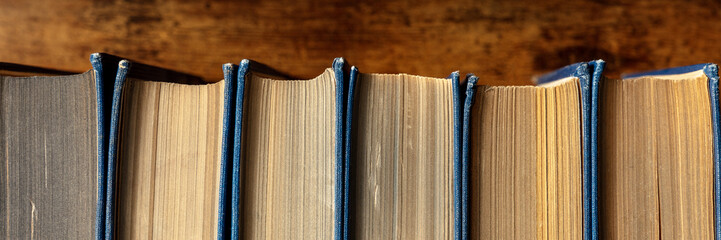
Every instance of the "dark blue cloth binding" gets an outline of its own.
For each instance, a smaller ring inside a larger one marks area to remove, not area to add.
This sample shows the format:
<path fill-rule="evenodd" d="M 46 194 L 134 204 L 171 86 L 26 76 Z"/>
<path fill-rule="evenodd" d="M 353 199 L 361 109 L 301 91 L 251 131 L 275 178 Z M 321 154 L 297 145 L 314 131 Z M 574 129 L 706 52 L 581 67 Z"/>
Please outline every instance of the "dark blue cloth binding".
<path fill-rule="evenodd" d="M 105 214 L 106 198 L 105 200 L 106 186 L 108 138 L 110 122 L 109 118 L 111 109 L 113 85 L 119 61 L 117 57 L 105 54 L 97 53 L 90 54 L 90 60 L 96 85 L 97 117 L 97 141 L 98 153 L 97 151 L 98 161 L 97 166 L 98 170 L 97 177 L 97 185 L 98 189 L 97 196 L 95 230 L 96 235 L 95 239 L 98 240 L 105 238 Z"/>
<path fill-rule="evenodd" d="M 659 70 L 622 75 L 624 79 L 629 78 L 635 78 L 649 76 L 671 75 L 682 74 L 702 70 L 708 79 L 709 94 L 712 120 L 713 150 L 713 170 L 714 212 L 714 235 L 717 240 L 721 239 L 721 171 L 720 166 L 721 162 L 720 147 L 719 141 L 721 138 L 721 119 L 719 105 L 719 84 L 718 65 L 711 63 L 700 64 Z"/>
<path fill-rule="evenodd" d="M 347 95 L 346 117 L 345 128 L 345 156 L 344 177 L 344 185 L 343 224 L 343 233 L 342 239 L 348 239 L 350 229 L 349 228 L 350 215 L 349 212 L 350 200 L 349 202 L 350 194 L 349 189 L 351 161 L 350 162 L 351 148 L 351 131 L 353 115 L 353 112 L 355 108 L 355 88 L 358 77 L 358 69 L 354 66 L 352 66 L 349 73 L 349 77 Z"/>
<path fill-rule="evenodd" d="M 447 77 L 451 82 L 452 87 L 453 119 L 453 170 L 454 168 L 453 181 L 454 225 L 454 239 L 464 239 L 465 232 L 467 225 L 465 218 L 466 201 L 462 197 L 467 191 L 465 186 L 467 174 L 462 173 L 465 168 L 461 162 L 462 125 L 461 120 L 462 111 L 461 106 L 459 71 L 455 71 Z"/>
<path fill-rule="evenodd" d="M 115 84 L 113 88 L 112 103 L 110 113 L 110 132 L 108 140 L 108 156 L 107 189 L 105 193 L 106 198 L 105 209 L 105 239 L 113 239 L 115 236 L 115 194 L 117 191 L 115 184 L 118 150 L 118 142 L 120 138 L 120 134 L 118 133 L 120 126 L 120 109 L 122 90 L 130 65 L 130 61 L 122 59 L 118 64 L 118 70 L 115 79 Z"/>
<path fill-rule="evenodd" d="M 335 58 L 332 67 L 336 81 L 336 142 L 335 149 L 336 157 L 335 222 L 334 234 L 336 239 L 348 239 L 345 224 L 348 220 L 346 201 L 347 191 L 347 180 L 348 176 L 346 170 L 349 166 L 346 151 L 349 147 L 346 136 L 350 134 L 350 128 L 346 129 L 346 124 L 351 122 L 346 116 L 346 105 L 353 103 L 346 96 L 352 96 L 351 87 L 346 80 L 350 78 L 352 69 L 343 58 Z M 237 85 L 235 107 L 234 141 L 233 145 L 231 201 L 230 239 L 236 240 L 240 238 L 240 227 L 242 223 L 240 217 L 240 190 L 242 186 L 240 181 L 241 161 L 240 157 L 242 134 L 245 88 L 247 74 L 255 72 L 276 77 L 280 79 L 290 78 L 269 67 L 244 58 L 240 63 L 237 72 Z"/>
<path fill-rule="evenodd" d="M 602 74 L 605 67 L 605 62 L 602 60 L 596 60 L 588 63 L 591 73 L 591 105 L 590 128 L 590 140 L 591 170 L 590 174 L 591 208 L 591 230 L 588 238 L 595 240 L 599 238 L 598 209 L 598 129 L 598 125 L 600 102 L 600 97 L 599 93 L 600 83 L 603 77 Z"/>
<path fill-rule="evenodd" d="M 344 69 L 346 67 L 344 58 L 336 58 L 332 65 L 336 80 L 336 153 L 336 195 L 335 204 L 336 212 L 335 220 L 336 224 L 335 231 L 335 239 L 343 239 L 344 233 L 344 210 L 347 209 L 343 206 L 345 193 L 345 166 L 347 161 L 345 159 L 346 155 L 344 154 L 346 142 L 345 138 L 346 134 L 344 128 L 346 120 L 345 115 L 345 106 L 348 101 L 346 98 L 346 91 L 349 89 L 344 80 L 348 75 Z"/>
<path fill-rule="evenodd" d="M 460 215 L 463 221 L 461 239 L 468 239 L 468 228 L 469 220 L 468 216 L 470 210 L 468 206 L 470 186 L 469 178 L 470 164 L 469 148 L 470 138 L 471 108 L 474 102 L 476 87 L 476 85 L 478 78 L 470 72 L 466 77 L 465 84 L 465 92 L 463 109 L 462 130 L 461 162 L 462 168 L 462 192 L 461 197 L 462 207 Z"/>
<path fill-rule="evenodd" d="M 115 183 L 116 175 L 118 143 L 119 139 L 120 108 L 121 103 L 122 87 L 125 81 L 128 70 L 130 66 L 130 62 L 126 60 L 121 60 L 118 65 L 118 67 L 113 90 L 110 120 L 108 151 L 106 194 L 105 222 L 106 226 L 105 231 L 105 239 L 114 239 L 114 232 L 115 194 L 117 190 Z"/>
<path fill-rule="evenodd" d="M 239 239 L 239 230 L 240 220 L 239 216 L 240 210 L 240 157 L 242 133 L 242 124 L 244 108 L 245 82 L 245 77 L 251 61 L 245 59 L 240 62 L 236 75 L 237 79 L 235 102 L 235 115 L 233 130 L 233 141 L 231 184 L 231 227 L 230 239 Z"/>
<path fill-rule="evenodd" d="M 232 171 L 228 170 L 232 167 L 233 149 L 230 144 L 230 141 L 234 141 L 234 125 L 232 122 L 235 118 L 235 113 L 236 77 L 238 66 L 229 63 L 223 65 L 224 83 L 224 100 L 221 150 L 219 200 L 217 239 L 227 239 L 230 235 L 230 228 L 231 224 L 228 215 L 230 212 L 230 206 L 229 204 L 231 195 L 228 189 L 228 180 L 232 178 Z"/>

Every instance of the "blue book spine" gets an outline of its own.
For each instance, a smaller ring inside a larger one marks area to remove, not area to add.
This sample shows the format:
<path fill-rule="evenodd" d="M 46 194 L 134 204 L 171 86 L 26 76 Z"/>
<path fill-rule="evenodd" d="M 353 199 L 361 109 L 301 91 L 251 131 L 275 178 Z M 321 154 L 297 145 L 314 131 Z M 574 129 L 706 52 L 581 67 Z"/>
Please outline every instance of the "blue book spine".
<path fill-rule="evenodd" d="M 453 226 L 454 235 L 454 239 L 462 239 L 465 234 L 464 230 L 467 225 L 465 219 L 463 197 L 467 191 L 464 187 L 464 178 L 467 174 L 463 173 L 464 166 L 462 166 L 461 157 L 462 129 L 463 125 L 461 121 L 462 110 L 460 88 L 459 86 L 460 82 L 459 72 L 452 72 L 447 78 L 451 81 L 452 90 L 453 118 L 453 188 L 454 222 Z"/>
<path fill-rule="evenodd" d="M 605 62 L 602 60 L 597 60 L 588 62 L 589 67 L 588 72 L 583 74 L 590 74 L 591 87 L 590 96 L 590 105 L 591 109 L 590 118 L 588 121 L 590 132 L 589 149 L 591 170 L 588 174 L 590 177 L 590 186 L 586 186 L 590 189 L 590 205 L 591 211 L 590 216 L 590 235 L 586 238 L 595 240 L 599 238 L 598 209 L 598 128 L 598 124 L 600 104 L 599 93 L 600 83 L 603 77 L 602 74 L 605 67 Z"/>
<path fill-rule="evenodd" d="M 358 77 L 358 69 L 354 66 L 350 68 L 347 96 L 348 101 L 346 108 L 345 137 L 345 155 L 344 180 L 343 224 L 343 234 L 342 239 L 349 239 L 349 227 L 350 215 L 349 211 L 350 201 L 350 194 L 349 190 L 350 184 L 350 173 L 351 165 L 350 167 L 351 143 L 351 133 L 353 114 L 355 103 L 355 88 Z"/>
<path fill-rule="evenodd" d="M 721 239 L 721 165 L 721 157 L 719 140 L 721 140 L 721 119 L 719 105 L 719 83 L 718 66 L 715 64 L 707 64 L 704 68 L 704 72 L 708 78 L 709 91 L 712 120 L 713 140 L 713 152 L 714 196 L 714 219 L 715 239 L 717 240 Z"/>
<path fill-rule="evenodd" d="M 115 79 L 112 95 L 112 103 L 110 115 L 110 122 L 108 142 L 106 193 L 105 222 L 105 239 L 114 239 L 115 213 L 115 204 L 117 165 L 117 158 L 119 135 L 121 103 L 122 89 L 129 69 L 131 64 L 129 60 L 121 60 L 118 64 L 117 73 Z"/>
<path fill-rule="evenodd" d="M 343 239 L 344 219 L 344 210 L 347 209 L 343 206 L 345 193 L 345 188 L 346 184 L 344 171 L 346 162 L 345 145 L 345 138 L 346 134 L 344 130 L 344 126 L 346 121 L 345 114 L 345 105 L 347 104 L 346 93 L 348 87 L 345 82 L 346 72 L 345 70 L 346 66 L 344 58 L 336 58 L 333 62 L 332 67 L 336 80 L 336 144 L 335 148 L 336 158 L 336 175 L 335 224 L 335 239 Z"/>
<path fill-rule="evenodd" d="M 240 62 L 236 75 L 237 79 L 235 102 L 235 108 L 233 134 L 232 170 L 231 193 L 231 231 L 230 238 L 234 240 L 239 239 L 240 235 L 239 231 L 241 222 L 240 215 L 241 208 L 240 203 L 240 166 L 241 168 L 240 159 L 242 134 L 242 130 L 244 106 L 245 85 L 246 75 L 248 72 L 250 61 L 245 59 Z"/>
<path fill-rule="evenodd" d="M 98 170 L 97 177 L 97 198 L 95 228 L 96 240 L 100 240 L 104 237 L 105 221 L 104 217 L 105 213 L 105 187 L 107 166 L 106 162 L 107 152 L 107 139 L 109 124 L 109 109 L 111 102 L 113 77 L 109 79 L 108 75 L 112 76 L 115 73 L 114 64 L 107 64 L 108 61 L 104 59 L 101 53 L 93 53 L 90 57 L 90 61 L 92 66 L 96 87 L 97 121 L 97 148 L 97 155 L 98 159 L 97 166 Z"/>
<path fill-rule="evenodd" d="M 462 134 L 461 164 L 462 166 L 462 188 L 461 201 L 462 207 L 460 210 L 461 212 L 456 214 L 462 215 L 462 222 L 463 220 L 461 239 L 468 239 L 469 229 L 469 218 L 470 210 L 468 206 L 470 187 L 469 177 L 470 173 L 470 157 L 469 152 L 471 117 L 471 108 L 474 102 L 475 98 L 476 85 L 478 78 L 472 74 L 467 74 L 465 83 L 466 87 L 463 107 Z"/>
<path fill-rule="evenodd" d="M 95 227 L 96 233 L 96 239 L 112 239 L 114 222 L 113 219 L 113 208 L 114 190 L 115 164 L 117 148 L 119 107 L 120 88 L 127 72 L 130 63 L 116 56 L 102 53 L 92 53 L 90 59 L 96 84 L 97 113 L 98 143 L 98 186 Z"/>
<path fill-rule="evenodd" d="M 232 178 L 232 171 L 228 170 L 232 168 L 233 148 L 229 141 L 234 141 L 234 126 L 233 122 L 235 119 L 235 103 L 237 66 L 230 64 L 223 64 L 224 84 L 224 97 L 223 116 L 220 171 L 220 179 L 219 194 L 217 239 L 227 239 L 230 235 L 230 218 L 227 213 L 230 213 L 230 195 L 228 180 Z"/>
<path fill-rule="evenodd" d="M 715 64 L 707 64 L 703 69 L 708 79 L 710 102 L 712 119 L 713 141 L 713 152 L 714 196 L 714 219 L 715 239 L 717 240 L 721 239 L 721 169 L 719 164 L 721 164 L 721 156 L 719 142 L 721 138 L 721 119 L 719 105 L 719 83 L 718 66 Z"/>

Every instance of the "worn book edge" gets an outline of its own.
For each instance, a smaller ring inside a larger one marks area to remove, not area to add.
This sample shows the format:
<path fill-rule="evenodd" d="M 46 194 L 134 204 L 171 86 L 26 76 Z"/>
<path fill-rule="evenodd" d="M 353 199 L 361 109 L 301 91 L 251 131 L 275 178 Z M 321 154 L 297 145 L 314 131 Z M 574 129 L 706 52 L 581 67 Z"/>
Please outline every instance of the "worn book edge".
<path fill-rule="evenodd" d="M 721 118 L 719 106 L 719 84 L 718 65 L 711 63 L 706 63 L 673 68 L 628 74 L 621 75 L 623 79 L 668 75 L 679 75 L 702 71 L 708 79 L 709 94 L 712 120 L 713 152 L 713 189 L 714 207 L 713 214 L 714 218 L 713 222 L 715 239 L 721 239 L 721 170 L 719 165 L 721 164 L 721 148 L 719 142 L 721 138 Z"/>
<path fill-rule="evenodd" d="M 350 88 L 348 80 L 353 69 L 344 59 L 339 57 L 333 60 L 332 67 L 336 81 L 336 132 L 335 155 L 336 160 L 335 219 L 334 235 L 336 239 L 347 239 L 345 224 L 348 220 L 346 201 L 347 191 L 347 174 L 348 164 L 346 151 L 348 144 L 346 124 L 351 122 L 346 119 L 346 104 L 350 104 L 347 97 Z M 245 91 L 245 85 L 248 73 L 258 73 L 278 79 L 288 79 L 289 77 L 270 67 L 248 59 L 244 59 L 238 64 L 236 78 L 237 78 L 234 123 L 232 128 L 233 134 L 232 166 L 230 208 L 230 239 L 240 239 L 240 205 L 240 160 L 243 118 Z"/>
<path fill-rule="evenodd" d="M 535 78 L 534 82 L 538 85 L 554 84 L 553 82 L 571 77 L 579 79 L 579 85 L 581 96 L 581 114 L 582 138 L 582 150 L 583 160 L 582 164 L 583 204 L 583 235 L 586 240 L 598 240 L 598 215 L 597 166 L 598 112 L 599 106 L 598 95 L 600 82 L 605 64 L 604 60 L 593 60 L 595 61 L 575 63 Z M 478 78 L 472 74 L 468 74 L 463 113 L 463 122 L 462 161 L 464 165 L 463 174 L 468 175 L 469 154 L 470 128 L 470 117 Z M 462 209 L 464 217 L 468 214 L 468 207 Z M 464 190 L 462 198 L 468 199 L 468 192 Z M 464 179 L 464 188 L 468 188 L 467 179 Z M 461 239 L 467 239 L 468 235 L 464 233 Z M 467 225 L 463 225 L 463 231 L 467 232 Z"/>
<path fill-rule="evenodd" d="M 102 234 L 98 230 L 98 240 L 104 233 L 104 238 L 109 240 L 115 238 L 115 218 L 116 206 L 115 201 L 117 189 L 116 183 L 117 171 L 118 144 L 120 136 L 120 121 L 123 87 L 128 77 L 151 81 L 172 82 L 188 84 L 206 84 L 200 77 L 139 63 L 133 63 L 129 60 L 105 53 L 95 53 L 90 56 L 96 76 L 102 76 L 102 80 L 96 78 L 96 84 L 103 84 L 96 89 L 102 89 L 103 93 L 98 92 L 98 107 L 103 109 L 98 114 L 99 139 L 103 139 L 99 147 L 99 158 L 104 158 L 98 165 L 106 169 L 105 175 L 99 177 L 104 177 L 105 185 L 97 184 L 105 188 L 103 209 L 98 208 L 98 212 L 105 211 L 102 214 L 103 220 L 96 223 L 104 227 Z M 100 208 L 101 203 L 97 203 Z"/>

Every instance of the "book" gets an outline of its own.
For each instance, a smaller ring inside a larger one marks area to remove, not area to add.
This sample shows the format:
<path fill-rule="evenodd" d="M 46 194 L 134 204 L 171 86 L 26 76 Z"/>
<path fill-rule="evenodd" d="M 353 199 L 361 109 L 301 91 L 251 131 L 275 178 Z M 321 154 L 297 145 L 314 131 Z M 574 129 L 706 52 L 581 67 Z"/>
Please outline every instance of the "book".
<path fill-rule="evenodd" d="M 462 121 L 461 114 L 462 95 L 458 71 L 445 78 L 438 78 L 401 74 L 383 74 L 361 73 L 354 71 L 351 75 L 349 114 L 352 118 L 349 155 L 349 198 L 348 204 L 350 219 L 347 228 L 349 239 L 460 239 L 460 229 L 463 216 L 461 206 L 461 175 L 460 154 Z"/>
<path fill-rule="evenodd" d="M 720 237 L 719 211 L 719 124 L 718 67 L 714 63 L 689 66 L 627 75 L 620 79 L 604 79 L 601 84 L 601 97 L 599 127 L 600 134 L 599 143 L 599 200 L 601 233 L 602 238 L 627 239 L 711 239 Z"/>
<path fill-rule="evenodd" d="M 464 109 L 462 177 L 463 198 L 462 208 L 468 215 L 464 222 L 462 239 L 496 238 L 545 239 L 594 239 L 598 238 L 596 170 L 597 163 L 598 97 L 599 84 L 604 65 L 602 60 L 573 64 L 537 78 L 535 86 L 489 86 L 477 85 L 477 78 L 471 74 L 468 81 Z"/>
<path fill-rule="evenodd" d="M 346 167 L 346 112 L 349 66 L 341 57 L 333 61 L 332 67 L 324 70 L 318 77 L 306 80 L 293 80 L 264 65 L 248 60 L 240 61 L 236 76 L 226 74 L 226 78 L 237 78 L 237 83 L 233 132 L 234 136 L 232 168 L 232 185 L 230 207 L 230 239 L 282 238 L 345 239 L 344 229 L 346 186 L 344 171 Z"/>
<path fill-rule="evenodd" d="M 232 123 L 230 118 L 228 104 L 234 97 L 234 80 L 207 83 L 194 76 L 138 63 L 124 59 L 120 62 L 114 84 L 110 119 L 108 157 L 106 217 L 105 239 L 180 238 L 209 239 L 222 237 L 223 228 L 220 224 L 225 212 L 220 199 L 225 199 L 226 179 L 220 177 L 227 175 L 227 169 L 221 167 L 223 161 L 227 160 L 228 125 Z"/>
<path fill-rule="evenodd" d="M 717 64 L 704 64 L 625 75 L 620 79 L 605 78 L 603 60 L 577 63 L 537 77 L 533 86 L 484 86 L 482 76 L 454 72 L 445 78 L 400 74 L 365 73 L 338 57 L 315 78 L 300 80 L 250 59 L 222 66 L 223 80 L 208 82 L 196 76 L 144 64 L 108 54 L 95 53 L 90 58 L 92 69 L 82 74 L 0 62 L 0 159 L 6 159 L 0 167 L 0 236 L 7 238 L 120 239 L 170 238 L 217 239 L 293 238 L 310 239 L 503 239 L 507 238 L 570 239 L 721 238 L 721 178 L 719 144 L 721 137 Z"/>
<path fill-rule="evenodd" d="M 3 237 L 9 239 L 53 238 L 62 239 L 102 239 L 104 224 L 107 137 L 108 96 L 112 92 L 110 79 L 118 67 L 116 59 L 95 54 L 90 57 L 93 69 L 82 73 L 75 73 L 22 65 L 4 63 L 0 64 L 0 140 L 4 150 L 0 152 L 0 157 L 6 161 L 0 167 L 0 197 L 0 216 L 4 221 L 0 228 Z"/>

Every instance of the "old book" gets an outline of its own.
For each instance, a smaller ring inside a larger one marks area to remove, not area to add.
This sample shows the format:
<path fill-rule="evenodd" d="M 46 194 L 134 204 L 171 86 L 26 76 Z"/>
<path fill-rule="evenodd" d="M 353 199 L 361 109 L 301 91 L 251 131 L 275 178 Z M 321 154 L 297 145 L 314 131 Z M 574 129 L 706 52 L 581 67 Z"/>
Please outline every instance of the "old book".
<path fill-rule="evenodd" d="M 475 76 L 469 79 L 464 112 L 463 145 L 463 169 L 468 175 L 463 177 L 463 188 L 468 191 L 467 200 L 462 203 L 463 210 L 468 212 L 468 239 L 597 239 L 595 175 L 596 151 L 598 84 L 604 64 L 601 60 L 571 65 L 538 78 L 536 86 L 476 86 Z"/>
<path fill-rule="evenodd" d="M 9 239 L 43 238 L 64 239 L 257 239 L 572 239 L 721 238 L 721 178 L 719 144 L 721 137 L 717 65 L 704 64 L 629 75 L 619 80 L 602 77 L 603 60 L 573 64 L 537 78 L 534 86 L 485 86 L 471 73 L 462 81 L 457 71 L 445 79 L 402 74 L 361 74 L 340 57 L 314 79 L 296 80 L 259 63 L 247 60 L 223 66 L 224 79 L 210 84 L 197 77 L 134 62 L 106 54 L 92 54 L 92 70 L 79 74 L 25 66 L 0 63 L 0 148 L 0 214 L 0 236 Z"/>
<path fill-rule="evenodd" d="M 236 97 L 232 172 L 231 227 L 230 239 L 344 239 L 344 213 L 345 189 L 344 170 L 346 166 L 345 141 L 347 76 L 349 69 L 343 59 L 337 58 L 331 68 L 326 69 L 316 78 L 304 80 L 292 80 L 260 64 L 247 60 L 241 62 L 236 76 L 238 80 Z"/>
<path fill-rule="evenodd" d="M 456 71 L 447 78 L 426 77 L 403 74 L 386 74 L 352 73 L 351 78 L 351 108 L 352 120 L 350 142 L 349 212 L 348 237 L 354 239 L 460 239 L 461 209 L 460 161 L 461 107 L 462 102 L 459 84 L 459 75 Z"/>
<path fill-rule="evenodd" d="M 104 218 L 105 162 L 107 151 L 107 128 L 103 123 L 109 110 L 106 100 L 110 94 L 111 86 L 117 66 L 117 60 L 111 57 L 104 58 L 101 54 L 92 54 L 91 59 L 93 70 L 78 74 L 13 64 L 0 64 L 0 145 L 3 149 L 0 153 L 0 159 L 4 159 L 4 163 L 0 164 L 0 217 L 0 237 L 7 239 L 100 239 L 103 235 Z"/>
<path fill-rule="evenodd" d="M 197 77 L 128 61 L 121 60 L 114 88 L 110 123 L 106 216 L 108 220 L 105 231 L 106 239 L 177 239 L 181 238 L 196 239 L 222 238 L 223 225 L 219 224 L 226 213 L 220 201 L 226 198 L 225 185 L 227 170 L 222 162 L 229 159 L 227 148 L 230 135 L 227 126 L 232 124 L 230 102 L 234 97 L 234 80 L 206 83 Z M 223 66 L 226 75 L 235 70 L 230 66 Z"/>
<path fill-rule="evenodd" d="M 600 136 L 599 153 L 600 213 L 601 237 L 611 239 L 719 239 L 719 174 L 719 124 L 718 67 L 714 64 L 700 64 L 684 67 L 629 75 L 621 79 L 606 79 L 602 81 L 599 126 Z"/>

